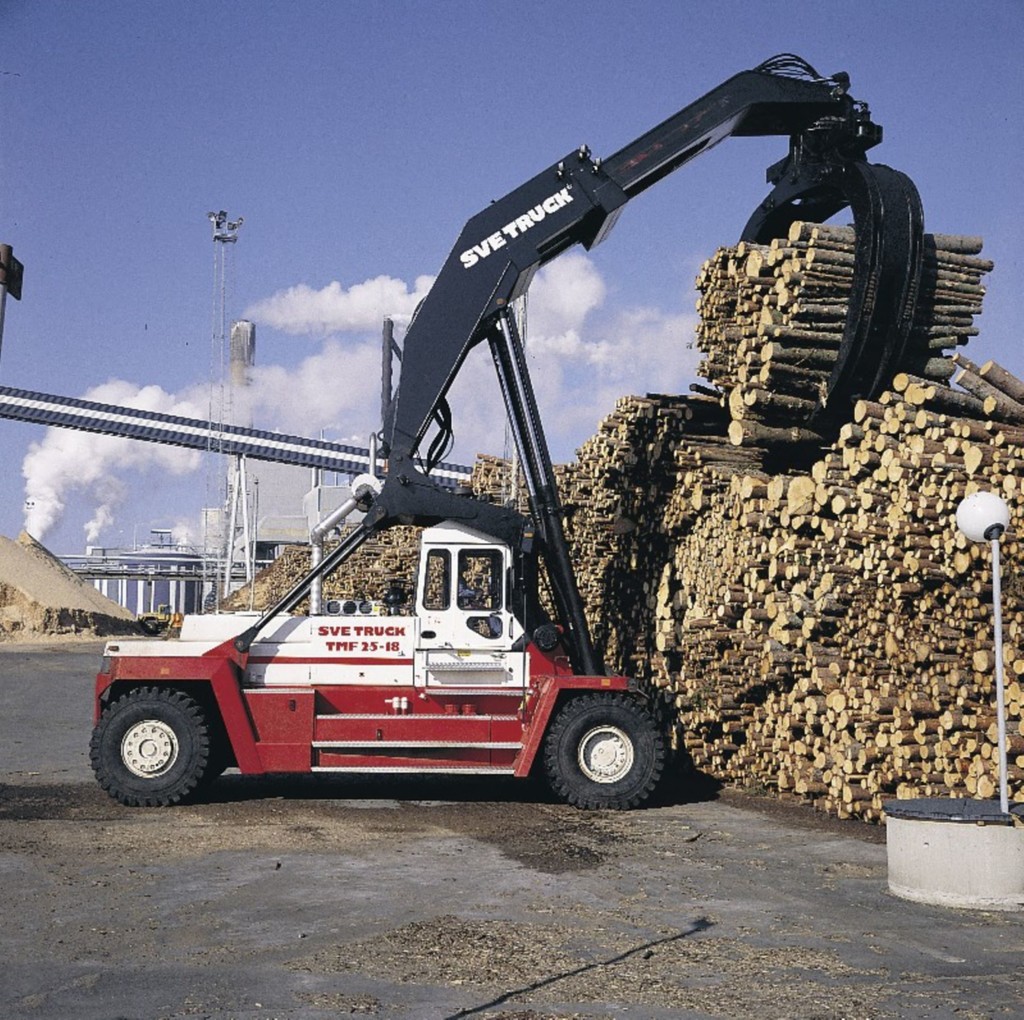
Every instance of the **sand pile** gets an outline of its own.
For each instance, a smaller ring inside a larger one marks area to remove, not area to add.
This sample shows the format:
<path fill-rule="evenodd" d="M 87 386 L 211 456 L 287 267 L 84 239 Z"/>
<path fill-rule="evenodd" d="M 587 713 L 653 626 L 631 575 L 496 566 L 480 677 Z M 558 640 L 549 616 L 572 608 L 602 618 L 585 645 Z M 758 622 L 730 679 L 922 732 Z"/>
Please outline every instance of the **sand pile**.
<path fill-rule="evenodd" d="M 0 641 L 24 640 L 44 636 L 81 634 L 99 636 L 137 632 L 133 613 L 108 599 L 70 570 L 27 533 L 22 532 L 16 542 L 0 535 Z"/>

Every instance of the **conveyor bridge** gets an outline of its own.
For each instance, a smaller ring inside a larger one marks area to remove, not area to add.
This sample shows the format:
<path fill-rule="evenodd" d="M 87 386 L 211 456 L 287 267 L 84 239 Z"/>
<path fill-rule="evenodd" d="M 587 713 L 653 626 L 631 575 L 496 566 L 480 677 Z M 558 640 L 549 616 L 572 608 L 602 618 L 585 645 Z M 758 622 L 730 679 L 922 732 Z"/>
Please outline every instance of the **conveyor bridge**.
<path fill-rule="evenodd" d="M 65 428 L 176 446 L 184 448 L 320 469 L 340 473 L 357 474 L 369 471 L 370 452 L 368 448 L 133 408 L 0 386 L 0 417 L 24 422 Z M 444 488 L 454 488 L 468 481 L 472 468 L 450 463 L 438 463 L 430 474 Z"/>

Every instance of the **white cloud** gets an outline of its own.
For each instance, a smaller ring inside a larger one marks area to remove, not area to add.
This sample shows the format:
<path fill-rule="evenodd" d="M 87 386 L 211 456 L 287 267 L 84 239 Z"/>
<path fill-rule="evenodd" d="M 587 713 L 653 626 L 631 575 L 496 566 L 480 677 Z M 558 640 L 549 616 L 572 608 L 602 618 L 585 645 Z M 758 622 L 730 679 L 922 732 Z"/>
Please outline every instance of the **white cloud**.
<path fill-rule="evenodd" d="M 290 334 L 324 335 L 341 332 L 360 332 L 380 328 L 384 316 L 391 316 L 398 323 L 406 323 L 434 281 L 431 276 L 418 277 L 411 290 L 400 280 L 383 275 L 346 288 L 335 280 L 317 291 L 305 284 L 298 284 L 251 305 L 244 313 L 244 317 Z"/>
<path fill-rule="evenodd" d="M 695 321 L 695 314 L 641 307 L 605 313 L 607 287 L 597 267 L 584 252 L 570 252 L 539 270 L 528 293 L 527 354 L 549 441 L 557 457 L 566 458 L 593 430 L 621 394 L 658 390 L 682 392 L 695 372 L 696 353 L 688 348 Z M 256 425 L 309 435 L 325 428 L 358 442 L 379 425 L 380 387 L 380 323 L 385 314 L 407 319 L 429 288 L 431 278 L 419 277 L 412 288 L 386 275 L 346 288 L 335 282 L 318 291 L 299 284 L 252 306 L 246 313 L 255 320 L 292 333 L 312 335 L 348 332 L 364 335 L 343 341 L 336 336 L 326 338 L 319 350 L 292 366 L 257 366 L 253 371 L 249 398 Z M 487 350 L 476 350 L 468 357 L 448 397 L 455 416 L 458 446 L 452 455 L 468 462 L 479 452 L 503 452 L 506 416 Z"/>
<path fill-rule="evenodd" d="M 577 447 L 595 431 L 600 420 L 613 410 L 617 397 L 647 392 L 684 393 L 695 376 L 699 353 L 690 347 L 697 319 L 695 313 L 651 308 L 625 308 L 606 315 L 603 305 L 606 289 L 597 268 L 586 255 L 571 253 L 541 269 L 528 294 L 526 354 L 547 439 L 555 461 L 571 460 Z M 456 381 L 449 398 L 455 417 L 457 445 L 452 457 L 465 462 L 480 452 L 503 453 L 506 418 L 490 359 L 474 352 Z"/>
<path fill-rule="evenodd" d="M 528 327 L 530 334 L 542 337 L 554 337 L 579 331 L 588 315 L 603 304 L 606 292 L 605 284 L 593 262 L 583 253 L 571 252 L 550 263 L 537 273 L 528 293 Z"/>
<path fill-rule="evenodd" d="M 254 420 L 258 426 L 297 434 L 315 436 L 321 429 L 344 430 L 363 439 L 380 426 L 380 338 L 358 343 L 343 344 L 333 338 L 325 341 L 320 351 L 305 358 L 295 366 L 255 366 L 249 394 Z"/>

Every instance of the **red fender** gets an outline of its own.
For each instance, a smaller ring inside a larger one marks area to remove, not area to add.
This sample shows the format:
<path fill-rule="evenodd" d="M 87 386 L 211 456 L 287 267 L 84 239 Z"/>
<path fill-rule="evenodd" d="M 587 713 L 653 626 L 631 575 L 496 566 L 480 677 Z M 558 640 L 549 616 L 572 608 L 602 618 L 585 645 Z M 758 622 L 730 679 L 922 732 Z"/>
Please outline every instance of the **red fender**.
<path fill-rule="evenodd" d="M 516 757 L 514 767 L 515 776 L 522 779 L 529 774 L 538 754 L 560 696 L 567 691 L 628 691 L 630 682 L 628 678 L 619 676 L 605 677 L 559 675 L 538 677 L 534 679 L 527 701 L 526 710 L 526 727 L 522 749 Z"/>
<path fill-rule="evenodd" d="M 212 691 L 240 771 L 247 774 L 265 773 L 256 746 L 256 732 L 241 691 L 241 680 L 245 666 L 245 656 L 237 652 L 230 640 L 200 656 L 119 656 L 108 659 L 109 671 L 99 673 L 96 678 L 94 720 L 98 722 L 102 707 L 102 697 L 111 685 L 125 682 L 133 684 L 149 683 L 157 685 L 199 683 L 208 683 Z"/>

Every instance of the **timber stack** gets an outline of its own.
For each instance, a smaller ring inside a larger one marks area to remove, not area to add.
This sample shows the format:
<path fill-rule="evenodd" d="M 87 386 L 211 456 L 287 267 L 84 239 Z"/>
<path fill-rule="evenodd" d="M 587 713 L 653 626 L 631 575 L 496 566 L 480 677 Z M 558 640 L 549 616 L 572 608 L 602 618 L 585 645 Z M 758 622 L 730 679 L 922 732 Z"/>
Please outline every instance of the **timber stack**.
<path fill-rule="evenodd" d="M 372 537 L 357 553 L 356 558 L 343 570 L 336 571 L 323 579 L 322 597 L 325 602 L 330 600 L 368 602 L 377 611 L 382 611 L 384 594 L 397 582 L 411 598 L 415 583 L 418 552 L 418 534 L 415 528 L 398 526 Z M 311 554 L 309 546 L 288 546 L 269 567 L 259 573 L 252 581 L 221 602 L 221 608 L 228 611 L 265 610 L 282 598 L 310 570 Z M 308 598 L 295 607 L 298 613 L 308 612 Z M 337 544 L 337 539 L 325 543 L 325 551 L 330 552 Z"/>
<path fill-rule="evenodd" d="M 796 222 L 786 237 L 762 246 L 748 243 L 720 250 L 702 268 L 698 281 L 700 322 L 696 341 L 705 356 L 699 371 L 726 395 L 731 418 L 728 435 L 734 444 L 770 444 L 823 439 L 804 423 L 825 405 L 828 383 L 842 340 L 854 270 L 854 228 Z M 901 368 L 914 377 L 938 385 L 948 383 L 955 367 L 946 355 L 978 332 L 973 319 L 982 311 L 982 276 L 992 270 L 992 262 L 980 258 L 981 238 L 926 233 L 924 238 L 922 276 L 917 306 Z"/>
<path fill-rule="evenodd" d="M 611 667 L 649 681 L 675 696 L 679 740 L 698 767 L 727 782 L 793 795 L 837 816 L 879 820 L 884 799 L 903 796 L 993 796 L 997 780 L 989 551 L 969 543 L 955 528 L 955 508 L 965 495 L 982 488 L 999 492 L 1011 503 L 1011 528 L 1001 547 L 1010 581 L 1003 593 L 1011 790 L 1024 776 L 1024 544 L 1016 536 L 1024 524 L 1024 501 L 1016 477 L 1024 463 L 1024 383 L 993 362 L 978 366 L 959 350 L 974 333 L 982 298 L 980 240 L 933 235 L 916 319 L 902 369 L 878 400 L 857 402 L 836 437 L 816 436 L 801 423 L 820 401 L 841 332 L 852 267 L 852 236 L 845 229 L 798 224 L 788 238 L 762 247 L 725 249 L 705 266 L 699 281 L 703 370 L 721 396 L 628 398 L 621 401 L 568 471 L 566 496 L 584 596 L 596 637 Z M 798 469 L 780 471 L 787 449 L 799 450 Z"/>

